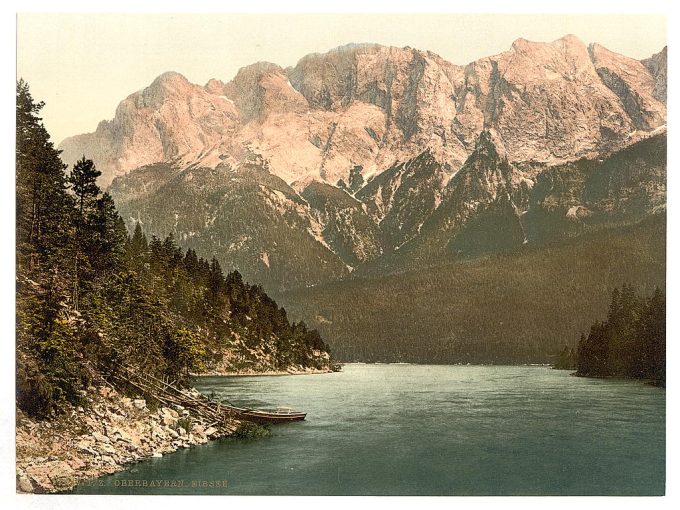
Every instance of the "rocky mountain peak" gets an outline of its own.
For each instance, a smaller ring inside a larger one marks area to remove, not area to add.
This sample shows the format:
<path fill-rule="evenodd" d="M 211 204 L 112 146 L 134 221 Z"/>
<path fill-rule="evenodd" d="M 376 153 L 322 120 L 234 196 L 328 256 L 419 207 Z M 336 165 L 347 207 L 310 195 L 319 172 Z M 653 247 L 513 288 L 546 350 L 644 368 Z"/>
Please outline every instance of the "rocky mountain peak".
<path fill-rule="evenodd" d="M 234 79 L 225 85 L 224 93 L 234 101 L 242 116 L 242 120 L 246 123 L 254 119 L 263 120 L 269 113 L 306 110 L 308 106 L 306 100 L 293 88 L 283 70 L 280 66 L 267 62 L 259 62 L 240 69 Z"/>
<path fill-rule="evenodd" d="M 582 74 L 590 69 L 590 64 L 586 45 L 574 35 L 568 35 L 551 42 L 535 42 L 519 39 L 514 42 L 510 51 L 490 58 L 498 67 L 498 71 L 504 76 L 508 74 L 508 80 L 520 82 L 529 86 L 536 84 L 562 79 L 572 81 L 579 78 L 588 78 Z"/>
<path fill-rule="evenodd" d="M 667 71 L 667 47 L 664 47 L 660 52 L 647 59 L 641 60 L 642 64 L 646 67 L 654 78 L 655 82 L 654 93 L 654 97 L 665 104 L 666 104 Z"/>
<path fill-rule="evenodd" d="M 159 76 L 147 87 L 141 91 L 128 97 L 126 101 L 134 97 L 137 101 L 137 106 L 145 108 L 159 108 L 167 99 L 178 100 L 182 101 L 188 96 L 192 95 L 198 86 L 191 83 L 182 74 L 172 71 L 164 73 Z"/>
<path fill-rule="evenodd" d="M 613 52 L 596 43 L 589 45 L 588 50 L 596 70 L 602 81 L 620 100 L 622 106 L 636 129 L 643 130 L 652 130 L 666 123 L 666 111 L 665 104 L 657 99 L 655 92 L 657 87 L 656 79 L 642 62 Z"/>
<path fill-rule="evenodd" d="M 275 72 L 283 72 L 283 69 L 277 64 L 265 61 L 260 61 L 243 67 L 241 67 L 238 71 L 235 77 L 228 83 L 241 87 L 249 83 L 252 83 L 260 80 L 263 75 Z"/>
<path fill-rule="evenodd" d="M 556 48 L 569 51 L 576 53 L 584 51 L 586 47 L 586 44 L 576 36 L 572 34 L 566 34 L 566 35 L 551 42 L 543 42 L 531 41 L 524 38 L 519 38 L 514 41 L 511 46 L 511 50 L 518 53 L 523 52 L 523 53 L 540 52 L 550 48 Z"/>
<path fill-rule="evenodd" d="M 152 82 L 151 87 L 161 87 L 169 89 L 185 87 L 191 85 L 187 78 L 180 73 L 173 71 L 169 71 L 160 75 Z"/>
<path fill-rule="evenodd" d="M 208 81 L 204 87 L 206 91 L 210 92 L 212 94 L 220 96 L 225 94 L 225 83 L 220 80 L 212 78 Z"/>
<path fill-rule="evenodd" d="M 639 139 L 665 123 L 665 51 L 642 62 L 616 54 L 596 45 L 589 47 L 572 35 L 547 43 L 517 39 L 508 51 L 458 67 L 432 52 L 368 44 L 348 45 L 302 57 L 295 67 L 284 69 L 273 63 L 261 62 L 242 68 L 229 83 L 211 79 L 205 86 L 193 85 L 178 73 L 164 73 L 149 86 L 122 101 L 113 120 L 101 123 L 96 132 L 67 139 L 61 144 L 67 164 L 87 153 L 103 172 L 101 183 L 105 186 L 115 177 L 147 164 L 162 163 L 214 166 L 225 160 L 236 167 L 253 153 L 271 162 L 271 171 L 289 183 L 349 181 L 351 170 L 358 165 L 366 181 L 429 149 L 438 162 L 458 170 L 475 149 L 481 131 L 494 131 L 494 143 L 512 163 L 532 162 L 550 164 L 608 154 Z"/>

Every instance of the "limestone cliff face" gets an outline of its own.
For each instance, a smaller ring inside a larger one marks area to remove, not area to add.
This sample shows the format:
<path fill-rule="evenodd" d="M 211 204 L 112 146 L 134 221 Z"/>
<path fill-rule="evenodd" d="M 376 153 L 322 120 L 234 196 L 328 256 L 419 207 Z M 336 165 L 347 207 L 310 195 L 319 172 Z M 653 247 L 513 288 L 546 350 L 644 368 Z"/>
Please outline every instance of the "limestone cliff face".
<path fill-rule="evenodd" d="M 330 181 L 336 177 L 347 178 L 349 168 L 341 166 L 343 153 L 357 142 L 365 147 L 365 151 L 353 155 L 353 160 L 363 167 L 365 175 L 370 176 L 386 169 L 398 162 L 408 160 L 427 148 L 438 155 L 441 160 L 452 160 L 459 166 L 467 155 L 465 145 L 456 135 L 453 122 L 456 116 L 455 88 L 463 82 L 463 68 L 449 63 L 433 53 L 407 48 L 382 47 L 375 45 L 348 45 L 324 54 L 315 54 L 304 57 L 289 73 L 291 84 L 305 96 L 312 108 L 332 113 L 339 119 L 338 126 L 345 124 L 347 116 L 364 111 L 375 119 L 373 123 L 351 133 L 356 140 L 336 136 L 330 140 L 325 153 L 325 166 L 332 169 Z"/>
<path fill-rule="evenodd" d="M 665 124 L 666 120 L 666 110 L 665 103 L 658 100 L 657 81 L 656 77 L 649 72 L 642 62 L 614 53 L 597 44 L 591 44 L 588 49 L 598 74 L 606 86 L 618 97 L 634 128 L 647 131 L 657 128 Z"/>
<path fill-rule="evenodd" d="M 238 124 L 239 112 L 233 104 L 224 97 L 211 94 L 204 88 L 190 83 L 180 74 L 170 72 L 160 76 L 147 88 L 131 95 L 120 103 L 113 120 L 101 122 L 94 133 L 81 135 L 65 140 L 60 146 L 64 161 L 70 164 L 85 154 L 95 161 L 102 173 L 100 184 L 107 187 L 116 176 L 127 174 L 132 169 L 155 163 L 172 163 L 180 165 L 188 165 L 198 159 L 215 166 L 219 161 L 219 148 L 221 140 L 232 136 Z"/>
<path fill-rule="evenodd" d="M 665 51 L 641 62 L 613 53 L 596 44 L 588 47 L 571 35 L 550 43 L 534 43 L 519 38 L 507 52 L 462 66 L 453 65 L 432 52 L 374 45 L 348 45 L 323 54 L 307 55 L 293 68 L 283 69 L 275 64 L 262 62 L 243 68 L 227 85 L 213 79 L 203 87 L 191 84 L 178 73 L 165 73 L 142 91 L 134 93 L 120 103 L 113 121 L 103 121 L 94 133 L 69 138 L 60 145 L 69 164 L 85 153 L 94 158 L 102 174 L 101 183 L 107 187 L 114 177 L 151 163 L 198 164 L 213 168 L 225 160 L 237 165 L 255 154 L 269 161 L 287 183 L 315 180 L 335 185 L 339 179 L 348 180 L 350 169 L 359 164 L 366 180 L 427 150 L 439 161 L 458 169 L 472 152 L 481 129 L 495 129 L 507 150 L 510 161 L 539 161 L 551 164 L 612 151 L 632 142 L 638 131 L 648 131 L 665 124 Z"/>
<path fill-rule="evenodd" d="M 464 107 L 459 118 L 462 126 L 473 126 L 476 134 L 483 128 L 495 128 L 506 149 L 510 161 L 536 161 L 550 164 L 608 152 L 629 144 L 637 129 L 649 130 L 665 123 L 665 106 L 652 97 L 654 81 L 649 72 L 637 61 L 609 52 L 598 45 L 592 45 L 590 50 L 574 36 L 567 36 L 551 43 L 535 43 L 520 39 L 514 42 L 510 51 L 470 64 L 466 69 L 465 90 L 461 91 Z"/>
<path fill-rule="evenodd" d="M 193 85 L 178 73 L 167 73 L 120 103 L 113 121 L 103 121 L 94 132 L 65 140 L 60 147 L 68 164 L 85 154 L 95 161 L 129 226 L 140 220 L 148 233 L 169 234 L 206 257 L 217 255 L 224 268 L 237 268 L 248 278 L 265 284 L 272 290 L 309 286 L 345 277 L 352 271 L 391 269 L 443 257 L 488 252 L 565 235 L 576 235 L 599 223 L 631 221 L 664 209 L 665 200 L 666 49 L 642 62 L 612 52 L 597 44 L 586 45 L 572 35 L 547 44 L 517 39 L 508 51 L 458 67 L 428 51 L 372 45 L 350 45 L 305 57 L 288 70 L 263 61 L 241 69 L 229 83 L 211 79 L 205 86 Z"/>
<path fill-rule="evenodd" d="M 666 93 L 667 89 L 667 47 L 664 47 L 660 52 L 647 59 L 641 60 L 642 64 L 646 67 L 654 78 L 655 82 L 654 95 L 657 99 L 665 104 L 667 99 Z"/>

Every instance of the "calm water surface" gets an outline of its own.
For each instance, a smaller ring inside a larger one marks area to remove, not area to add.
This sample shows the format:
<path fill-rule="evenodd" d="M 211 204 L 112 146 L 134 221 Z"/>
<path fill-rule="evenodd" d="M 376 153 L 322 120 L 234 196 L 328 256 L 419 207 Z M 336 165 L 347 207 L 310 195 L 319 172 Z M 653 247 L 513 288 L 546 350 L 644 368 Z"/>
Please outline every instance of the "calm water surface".
<path fill-rule="evenodd" d="M 196 380 L 196 387 L 207 394 L 212 392 L 237 404 L 266 407 L 285 405 L 308 412 L 307 421 L 273 427 L 272 437 L 256 440 L 224 439 L 133 465 L 128 471 L 101 478 L 102 485 L 80 485 L 73 493 L 129 494 L 388 495 L 656 495 L 664 493 L 665 453 L 665 391 L 634 381 L 585 379 L 542 367 L 447 366 L 353 364 L 334 374 L 271 377 L 203 378 Z M 120 487 L 123 480 L 183 480 L 186 487 L 157 489 Z M 189 486 L 192 480 L 227 480 L 227 487 L 195 489 Z"/>

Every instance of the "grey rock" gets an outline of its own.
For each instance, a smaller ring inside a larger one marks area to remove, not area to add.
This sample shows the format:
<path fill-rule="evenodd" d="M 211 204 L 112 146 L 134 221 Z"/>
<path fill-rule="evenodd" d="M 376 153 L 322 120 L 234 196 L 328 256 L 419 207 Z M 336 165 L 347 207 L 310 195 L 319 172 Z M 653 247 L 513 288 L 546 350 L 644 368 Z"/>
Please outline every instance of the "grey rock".
<path fill-rule="evenodd" d="M 106 436 L 95 430 L 92 434 L 93 438 L 97 441 L 101 443 L 110 443 L 110 439 Z"/>
<path fill-rule="evenodd" d="M 24 473 L 18 477 L 17 482 L 17 487 L 21 492 L 30 493 L 34 492 L 33 485 L 28 477 Z"/>

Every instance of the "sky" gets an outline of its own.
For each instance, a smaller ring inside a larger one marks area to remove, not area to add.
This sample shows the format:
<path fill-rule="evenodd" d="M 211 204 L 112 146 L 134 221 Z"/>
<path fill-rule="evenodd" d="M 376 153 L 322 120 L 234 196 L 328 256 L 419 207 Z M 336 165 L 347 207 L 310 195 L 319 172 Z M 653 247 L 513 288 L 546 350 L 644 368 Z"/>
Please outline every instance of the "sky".
<path fill-rule="evenodd" d="M 349 43 L 371 42 L 402 47 L 408 46 L 431 51 L 456 64 L 463 64 L 507 50 L 514 40 L 521 37 L 533 41 L 551 41 L 571 32 L 586 43 L 597 42 L 614 51 L 639 59 L 648 57 L 666 45 L 666 16 L 646 14 L 567 15 L 505 14 L 138 14 L 19 13 L 17 23 L 17 77 L 27 80 L 34 97 L 47 103 L 42 113 L 46 127 L 57 143 L 69 136 L 95 130 L 99 121 L 113 118 L 117 104 L 130 94 L 147 86 L 161 73 L 172 70 L 184 75 L 193 83 L 204 84 L 212 77 L 228 82 L 241 67 L 259 61 L 271 61 L 284 67 L 292 66 L 307 53 L 322 52 Z"/>

